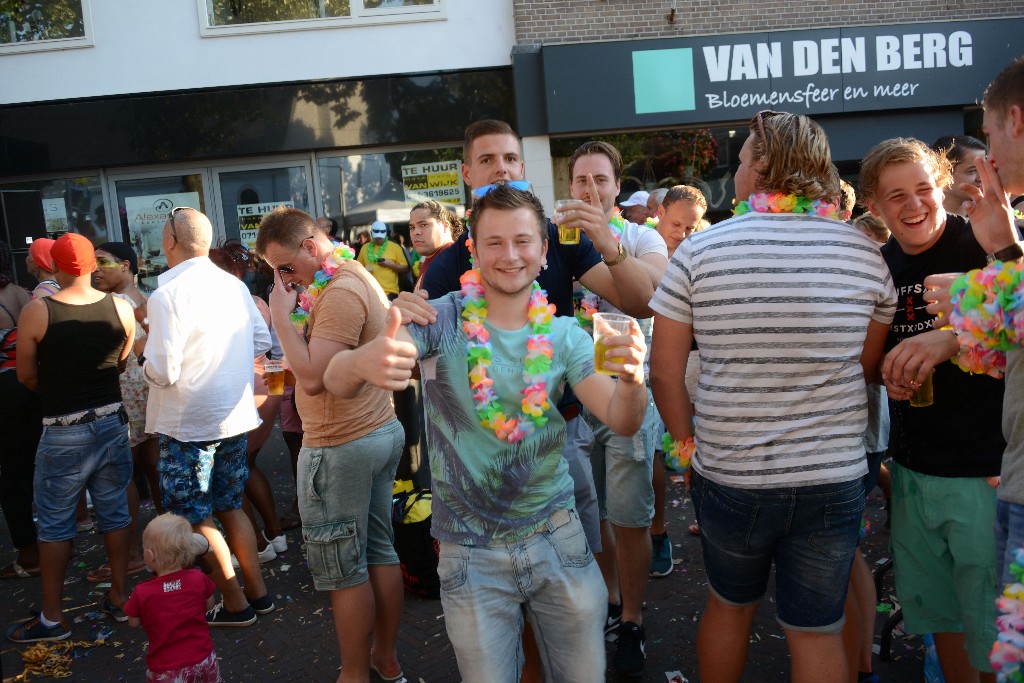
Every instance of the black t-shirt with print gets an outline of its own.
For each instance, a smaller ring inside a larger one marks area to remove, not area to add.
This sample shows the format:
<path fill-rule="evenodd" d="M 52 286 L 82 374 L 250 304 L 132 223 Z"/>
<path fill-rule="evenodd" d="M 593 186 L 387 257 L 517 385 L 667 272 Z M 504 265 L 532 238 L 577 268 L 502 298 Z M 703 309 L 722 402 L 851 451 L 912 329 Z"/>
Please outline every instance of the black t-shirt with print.
<path fill-rule="evenodd" d="M 949 361 L 936 366 L 933 378 L 934 404 L 928 407 L 911 407 L 908 401 L 890 401 L 891 429 L 889 452 L 899 464 L 924 474 L 945 477 L 985 477 L 998 475 L 1005 443 L 1001 430 L 1001 415 L 1003 396 L 1003 381 L 986 376 L 966 373 Z M 881 251 L 892 274 L 897 294 L 897 309 L 886 344 L 887 352 L 903 340 L 933 329 L 934 317 L 925 310 L 923 281 L 928 274 L 961 272 L 986 266 L 986 256 L 968 224 L 961 216 L 949 215 L 943 233 L 933 246 L 922 254 L 906 255 L 894 238 L 882 247 Z"/>

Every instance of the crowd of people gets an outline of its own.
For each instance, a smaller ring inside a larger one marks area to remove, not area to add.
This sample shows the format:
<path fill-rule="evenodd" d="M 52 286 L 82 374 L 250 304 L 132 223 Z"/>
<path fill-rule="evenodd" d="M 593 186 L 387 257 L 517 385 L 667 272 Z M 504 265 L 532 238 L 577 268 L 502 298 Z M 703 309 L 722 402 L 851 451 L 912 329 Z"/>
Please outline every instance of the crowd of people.
<path fill-rule="evenodd" d="M 424 200 L 409 211 L 410 250 L 378 221 L 358 252 L 333 238 L 335 224 L 284 206 L 263 217 L 252 252 L 237 242 L 214 249 L 211 221 L 195 208 L 175 207 L 161 233 L 168 268 L 148 299 L 136 286 L 137 256 L 125 242 L 95 246 L 77 233 L 32 243 L 27 265 L 40 284 L 31 293 L 13 284 L 10 245 L 0 244 L 1 503 L 18 556 L 0 571 L 4 579 L 41 577 L 41 611 L 6 631 L 13 643 L 63 640 L 73 631 L 61 608 L 65 573 L 77 532 L 95 522 L 109 559 L 88 580 L 111 585 L 98 607 L 114 620 L 147 629 L 149 681 L 221 680 L 209 627 L 244 627 L 276 609 L 260 566 L 288 548 L 287 530 L 299 527 L 314 588 L 329 597 L 341 659 L 340 683 L 404 679 L 398 643 L 404 587 L 391 520 L 393 486 L 403 453 L 417 438 L 428 462 L 442 607 L 461 677 L 466 681 L 604 681 L 606 641 L 615 644 L 610 667 L 624 676 L 643 676 L 648 637 L 642 613 L 648 581 L 673 572 L 672 544 L 664 524 L 666 466 L 686 470 L 709 589 L 695 644 L 701 681 L 739 681 L 745 671 L 751 626 L 775 568 L 775 615 L 785 633 L 794 681 L 879 681 L 872 668 L 875 592 L 859 544 L 866 494 L 882 482 L 890 502 L 895 581 L 907 632 L 932 635 L 948 683 L 996 680 L 990 656 L 997 639 L 996 600 L 1002 584 L 1015 582 L 1013 558 L 1024 542 L 1021 372 L 1024 252 L 1011 200 L 1024 192 L 1024 63 L 1009 64 L 984 93 L 985 142 L 957 134 L 928 145 L 912 137 L 882 140 L 863 157 L 857 190 L 840 180 L 824 130 L 806 115 L 763 110 L 752 118 L 739 156 L 734 217 L 710 226 L 700 190 L 684 185 L 634 193 L 617 206 L 624 164 L 616 147 L 598 140 L 582 143 L 568 160 L 569 195 L 550 218 L 527 182 L 519 137 L 507 123 L 483 119 L 466 128 L 462 175 L 474 198 L 465 224 L 446 204 Z M 291 511 L 281 518 L 257 457 L 278 419 L 292 458 L 296 489 Z M 258 259 L 274 275 L 267 302 L 246 287 Z M 419 379 L 413 417 L 399 420 L 394 402 Z M 264 378 L 282 358 L 294 382 L 279 393 Z M 146 488 L 159 515 L 142 529 L 138 510 Z M 129 590 L 128 575 L 149 569 L 155 576 Z"/>

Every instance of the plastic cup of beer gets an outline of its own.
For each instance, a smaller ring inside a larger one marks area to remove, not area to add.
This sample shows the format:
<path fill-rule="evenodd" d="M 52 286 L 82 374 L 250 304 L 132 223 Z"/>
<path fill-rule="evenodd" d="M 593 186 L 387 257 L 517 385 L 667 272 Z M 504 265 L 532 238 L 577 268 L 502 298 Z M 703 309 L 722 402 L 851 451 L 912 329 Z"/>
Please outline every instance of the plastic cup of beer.
<path fill-rule="evenodd" d="M 631 334 L 631 317 L 622 314 L 606 313 L 597 312 L 593 316 L 594 344 L 595 360 L 594 358 L 595 371 L 603 374 L 616 376 L 619 372 L 604 369 L 608 347 L 605 340 L 609 337 Z"/>
<path fill-rule="evenodd" d="M 932 405 L 934 400 L 933 377 L 934 371 L 930 371 L 921 385 L 914 390 L 910 398 L 910 405 L 913 407 L 927 407 Z"/>
<path fill-rule="evenodd" d="M 558 224 L 559 226 L 559 242 L 563 244 L 579 244 L 581 230 L 578 222 L 562 222 Z M 571 199 L 560 199 L 555 201 L 555 209 L 558 214 L 571 209 L 576 205 L 579 200 Z"/>
<path fill-rule="evenodd" d="M 283 395 L 285 375 L 283 364 L 280 360 L 267 360 L 264 364 L 264 379 L 267 386 L 269 395 Z"/>

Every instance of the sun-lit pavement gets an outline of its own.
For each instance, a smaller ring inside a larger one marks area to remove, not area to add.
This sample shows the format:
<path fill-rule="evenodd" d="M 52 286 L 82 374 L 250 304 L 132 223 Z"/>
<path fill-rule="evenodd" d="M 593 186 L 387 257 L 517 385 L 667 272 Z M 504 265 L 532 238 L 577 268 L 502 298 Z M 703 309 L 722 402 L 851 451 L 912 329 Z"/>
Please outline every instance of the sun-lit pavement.
<path fill-rule="evenodd" d="M 303 557 L 300 530 L 288 531 L 289 550 L 278 559 L 263 566 L 267 583 L 278 609 L 249 628 L 214 628 L 213 635 L 225 681 L 334 681 L 340 664 L 329 600 L 313 590 L 311 577 Z M 692 508 L 681 482 L 671 482 L 669 494 L 668 525 L 677 564 L 672 575 L 650 581 L 644 618 L 647 635 L 647 665 L 643 681 L 663 683 L 678 673 L 690 681 L 697 681 L 695 639 L 706 588 L 698 538 L 688 535 L 686 528 L 692 521 Z M 105 560 L 101 537 L 91 532 L 80 534 L 75 544 L 79 554 L 69 568 L 65 595 L 66 616 L 73 621 L 73 641 L 91 641 L 105 635 L 106 646 L 78 649 L 69 665 L 72 681 L 142 681 L 145 677 L 145 632 L 117 623 L 97 610 L 105 588 L 85 582 L 86 571 Z M 460 681 L 446 633 L 439 602 L 406 595 L 400 639 L 400 659 L 410 682 L 440 683 Z M 766 599 L 755 620 L 745 681 L 752 683 L 781 683 L 789 680 L 788 656 L 782 631 L 774 618 L 774 603 Z M 921 680 L 923 653 L 919 638 L 896 636 L 892 662 L 874 661 L 882 680 L 904 683 Z M 286 451 L 277 430 L 258 460 L 273 484 L 279 512 L 285 512 L 292 498 L 293 483 Z M 39 578 L 0 582 L 0 614 L 5 625 L 23 618 L 41 602 Z M 871 564 L 887 556 L 888 533 L 883 529 L 884 514 L 877 489 L 868 503 L 872 526 L 864 546 Z M 4 682 L 22 671 L 21 653 L 28 648 L 5 641 L 1 651 Z M 8 530 L 0 517 L 0 541 L 2 565 L 13 558 Z M 143 573 L 129 578 L 132 586 L 147 576 Z M 143 514 L 147 521 L 154 514 L 148 505 Z M 891 575 L 882 598 L 892 592 Z M 879 629 L 887 615 L 879 613 Z M 608 681 L 619 680 L 610 672 Z"/>

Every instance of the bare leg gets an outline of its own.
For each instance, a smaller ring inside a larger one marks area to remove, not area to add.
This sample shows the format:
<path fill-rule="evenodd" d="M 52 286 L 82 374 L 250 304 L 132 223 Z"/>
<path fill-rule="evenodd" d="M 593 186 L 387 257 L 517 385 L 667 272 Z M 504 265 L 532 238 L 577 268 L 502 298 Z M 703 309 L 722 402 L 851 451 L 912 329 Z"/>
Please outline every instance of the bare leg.
<path fill-rule="evenodd" d="M 824 634 L 785 629 L 787 643 L 790 651 L 793 683 L 844 683 L 847 679 L 847 667 L 843 649 L 841 634 Z"/>
<path fill-rule="evenodd" d="M 607 587 L 609 604 L 621 605 L 621 597 L 619 587 L 619 579 L 616 564 L 617 554 L 615 532 L 611 523 L 603 519 L 600 524 L 602 552 L 594 554 Z"/>
<path fill-rule="evenodd" d="M 524 665 L 521 674 L 520 683 L 543 683 L 543 669 L 538 647 L 536 642 L 536 638 L 534 634 L 529 620 L 524 618 L 524 627 L 522 637 L 522 644 L 524 655 Z"/>
<path fill-rule="evenodd" d="M 164 510 L 160 491 L 159 476 L 157 469 L 157 465 L 160 455 L 158 438 L 154 437 L 148 439 L 133 449 L 133 456 L 137 465 L 141 467 L 150 487 L 153 504 L 157 514 L 162 514 Z"/>
<path fill-rule="evenodd" d="M 263 527 L 267 538 L 272 539 L 282 534 L 281 525 L 275 510 L 275 506 L 271 486 L 266 476 L 256 464 L 256 460 L 259 450 L 247 454 L 250 474 L 245 486 L 245 496 L 263 521 Z M 254 528 L 258 528 L 251 511 L 247 511 Z M 258 546 L 265 547 L 265 543 L 258 539 Z"/>
<path fill-rule="evenodd" d="M 129 596 L 127 589 L 127 570 L 129 558 L 129 547 L 132 543 L 133 527 L 130 525 L 116 531 L 104 533 L 104 541 L 111 569 L 111 587 L 109 593 L 109 598 L 112 603 L 118 606 L 122 606 L 126 603 Z"/>
<path fill-rule="evenodd" d="M 140 506 L 140 495 L 136 484 L 133 477 L 129 481 L 126 492 L 129 512 L 131 520 L 128 528 L 129 562 L 142 562 L 141 534 L 139 531 L 140 526 L 138 522 Z"/>
<path fill-rule="evenodd" d="M 241 572 L 245 582 L 244 596 L 254 599 L 263 597 L 268 593 L 261 572 L 257 556 L 255 532 L 249 520 L 241 509 L 227 511 L 222 511 L 214 513 L 224 528 L 227 539 L 227 544 L 238 560 Z"/>
<path fill-rule="evenodd" d="M 375 618 L 373 628 L 373 641 L 370 656 L 380 673 L 385 676 L 393 676 L 399 674 L 402 670 L 397 658 L 397 635 L 400 623 L 404 599 L 401 566 L 397 565 L 370 565 L 368 570 L 375 608 Z"/>
<path fill-rule="evenodd" d="M 91 517 L 88 510 L 85 487 L 79 494 L 79 499 L 76 508 L 76 523 L 86 523 L 91 521 Z"/>
<path fill-rule="evenodd" d="M 71 556 L 72 546 L 71 541 L 49 542 L 39 540 L 38 544 L 40 563 L 42 588 L 43 612 L 47 619 L 53 622 L 61 620 L 62 606 L 62 593 L 67 564 Z"/>
<path fill-rule="evenodd" d="M 947 683 L 977 683 L 981 680 L 979 672 L 969 662 L 963 633 L 935 633 L 934 638 L 937 652 L 944 677 Z"/>
<path fill-rule="evenodd" d="M 229 612 L 239 612 L 245 609 L 248 603 L 237 579 L 230 560 L 230 551 L 224 538 L 214 524 L 212 516 L 192 526 L 193 530 L 206 538 L 211 549 L 204 557 L 210 569 L 210 577 L 217 586 L 222 595 L 225 607 Z"/>
<path fill-rule="evenodd" d="M 661 451 L 655 450 L 652 479 L 654 494 L 654 513 L 649 534 L 654 535 L 660 535 L 665 533 L 665 507 L 667 475 L 665 469 L 664 456 Z"/>
<path fill-rule="evenodd" d="M 652 546 L 648 527 L 634 528 L 615 526 L 616 549 L 615 554 L 618 575 L 621 603 L 623 608 L 622 621 L 642 624 L 642 614 L 641 610 L 649 578 L 649 570 L 652 553 Z"/>
<path fill-rule="evenodd" d="M 757 610 L 757 605 L 738 607 L 726 605 L 709 593 L 706 607 L 698 628 L 697 646 L 698 656 L 698 668 L 701 681 L 713 681 L 717 683 L 737 683 L 743 674 L 747 658 L 751 626 Z"/>
<path fill-rule="evenodd" d="M 331 597 L 336 631 L 342 663 L 342 668 L 338 679 L 339 683 L 369 683 L 369 673 L 370 652 L 375 620 L 375 603 L 373 591 L 369 582 L 349 588 L 331 591 Z"/>

